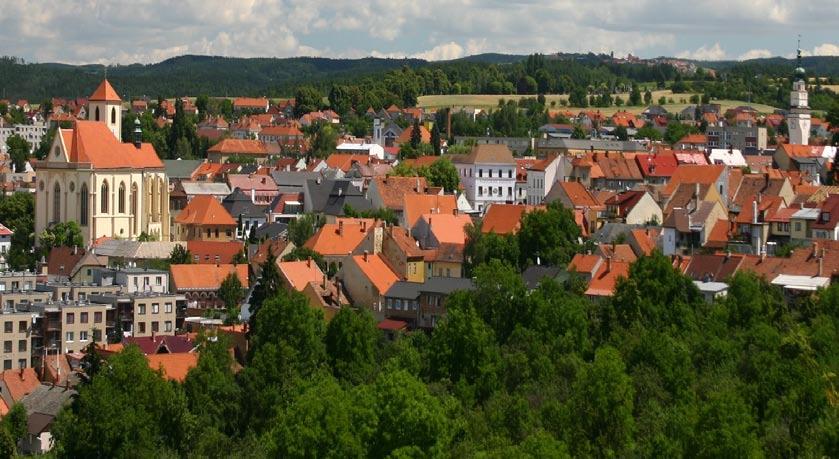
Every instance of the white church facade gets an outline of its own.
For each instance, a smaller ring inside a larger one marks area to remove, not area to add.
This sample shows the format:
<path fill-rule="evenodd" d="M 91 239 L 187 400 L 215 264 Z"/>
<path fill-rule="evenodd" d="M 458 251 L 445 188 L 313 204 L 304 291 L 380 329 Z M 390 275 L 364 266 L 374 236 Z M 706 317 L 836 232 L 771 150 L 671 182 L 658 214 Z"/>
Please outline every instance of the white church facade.
<path fill-rule="evenodd" d="M 795 145 L 808 145 L 809 141 L 811 125 L 811 118 L 810 109 L 808 103 L 808 95 L 806 85 L 806 76 L 804 68 L 801 65 L 801 50 L 799 45 L 798 54 L 798 65 L 795 70 L 793 88 L 790 94 L 790 111 L 787 117 L 787 121 L 789 133 L 789 143 Z"/>
<path fill-rule="evenodd" d="M 36 210 L 35 227 L 36 235 L 57 222 L 78 221 L 86 245 L 99 238 L 136 239 L 143 233 L 163 241 L 170 241 L 169 195 L 168 183 L 163 164 L 151 144 L 141 142 L 141 133 L 137 125 L 134 143 L 124 143 L 120 140 L 122 129 L 121 98 L 106 79 L 100 85 L 89 99 L 88 120 L 77 120 L 71 129 L 60 129 L 55 137 L 48 157 L 36 163 Z"/>

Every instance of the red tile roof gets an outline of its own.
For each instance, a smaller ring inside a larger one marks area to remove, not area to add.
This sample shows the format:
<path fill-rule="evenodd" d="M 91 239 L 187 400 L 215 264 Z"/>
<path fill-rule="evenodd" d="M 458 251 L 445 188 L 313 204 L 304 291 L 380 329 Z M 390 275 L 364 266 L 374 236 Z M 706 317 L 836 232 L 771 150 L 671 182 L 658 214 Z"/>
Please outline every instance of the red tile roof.
<path fill-rule="evenodd" d="M 164 167 L 151 143 L 142 143 L 139 149 L 132 144 L 120 142 L 108 128 L 106 124 L 101 122 L 76 120 L 72 129 L 61 129 L 61 138 L 68 155 L 69 163 L 87 163 L 98 169 L 160 169 Z"/>
<path fill-rule="evenodd" d="M 247 288 L 249 284 L 248 275 L 248 264 L 242 264 L 237 265 L 227 264 L 216 265 L 204 264 L 183 264 L 181 265 L 171 265 L 170 268 L 173 284 L 176 291 L 203 290 L 217 290 L 226 277 L 231 273 L 236 273 L 242 283 L 243 287 Z"/>
<path fill-rule="evenodd" d="M 163 376 L 172 381 L 183 382 L 188 374 L 189 370 L 197 366 L 199 357 L 197 353 L 179 354 L 155 354 L 146 356 L 149 367 L 153 370 L 162 372 Z"/>
<path fill-rule="evenodd" d="M 399 280 L 398 275 L 391 270 L 380 254 L 372 255 L 357 255 L 352 257 L 354 262 L 371 283 L 375 286 L 379 293 L 383 295 L 393 284 Z"/>
<path fill-rule="evenodd" d="M 310 260 L 278 262 L 278 266 L 281 274 L 289 284 L 292 289 L 299 291 L 303 291 L 309 282 L 319 283 L 323 281 L 324 273 L 313 260 L 309 259 Z"/>
<path fill-rule="evenodd" d="M 191 200 L 184 209 L 183 208 L 175 219 L 176 223 L 184 225 L 203 225 L 226 226 L 236 226 L 237 222 L 229 214 L 219 202 L 213 197 L 209 195 L 198 195 Z"/>
<path fill-rule="evenodd" d="M 305 243 L 304 247 L 311 249 L 323 255 L 340 256 L 346 255 L 355 250 L 373 228 L 373 226 L 365 223 L 346 223 L 340 222 L 333 224 L 326 224 Z"/>
<path fill-rule="evenodd" d="M 257 98 L 243 97 L 239 97 L 234 99 L 233 104 L 234 107 L 249 108 L 255 108 L 266 109 L 268 106 L 268 98 Z"/>
<path fill-rule="evenodd" d="M 403 212 L 405 224 L 408 228 L 412 228 L 423 214 L 429 213 L 452 214 L 457 207 L 456 198 L 452 195 L 411 194 L 404 196 Z"/>
<path fill-rule="evenodd" d="M 629 271 L 630 263 L 619 261 L 611 261 L 605 260 L 600 266 L 597 272 L 591 280 L 585 294 L 592 296 L 612 296 L 617 283 L 618 279 L 629 277 Z"/>
<path fill-rule="evenodd" d="M 707 135 L 703 134 L 688 134 L 679 140 L 676 144 L 699 145 L 706 145 L 708 141 Z"/>
<path fill-rule="evenodd" d="M 41 384 L 34 369 L 30 367 L 31 368 L 7 370 L 3 371 L 0 375 L 0 379 L 8 391 L 8 395 L 14 402 L 18 402 L 27 395 L 35 390 Z"/>
<path fill-rule="evenodd" d="M 493 203 L 487 209 L 482 221 L 482 225 L 481 229 L 483 233 L 488 233 L 493 232 L 497 234 L 515 234 L 520 228 L 521 222 L 525 214 L 537 208 L 537 206 L 509 204 L 497 204 Z"/>
<path fill-rule="evenodd" d="M 678 166 L 676 156 L 672 154 L 658 154 L 654 155 L 648 154 L 637 154 L 635 158 L 638 166 L 645 177 L 668 177 L 672 176 Z"/>
<path fill-rule="evenodd" d="M 187 337 L 182 335 L 170 336 L 164 336 L 158 335 L 153 337 L 127 337 L 124 341 L 124 346 L 133 345 L 137 345 L 143 354 L 150 355 L 164 353 L 187 353 L 192 352 L 195 348 L 195 343 Z"/>
<path fill-rule="evenodd" d="M 411 138 L 413 129 L 413 126 L 409 126 L 405 128 L 398 138 L 393 142 L 399 145 L 411 142 Z M 422 125 L 419 125 L 420 131 L 421 143 L 429 144 L 431 141 L 431 134 L 429 130 Z"/>
<path fill-rule="evenodd" d="M 465 244 L 466 236 L 464 227 L 472 224 L 471 218 L 464 214 L 452 215 L 454 214 L 423 214 L 421 218 L 429 225 L 431 232 L 440 244 Z"/>
<path fill-rule="evenodd" d="M 602 206 L 594 197 L 584 186 L 584 185 L 578 182 L 558 182 L 558 184 L 562 189 L 575 208 L 590 207 Z"/>
<path fill-rule="evenodd" d="M 375 177 L 373 180 L 377 191 L 383 203 L 384 207 L 395 210 L 403 210 L 405 194 L 424 193 L 427 188 L 427 182 L 425 177 L 386 177 Z"/>
<path fill-rule="evenodd" d="M 326 160 L 327 166 L 332 169 L 339 169 L 345 172 L 348 172 L 354 162 L 364 165 L 368 164 L 370 161 L 370 156 L 363 154 L 354 154 L 332 153 Z"/>
<path fill-rule="evenodd" d="M 236 255 L 243 252 L 243 243 L 238 241 L 205 241 L 191 240 L 187 242 L 187 249 L 193 256 L 193 262 L 201 264 L 231 264 Z"/>
<path fill-rule="evenodd" d="M 676 169 L 665 189 L 666 194 L 672 193 L 681 183 L 693 184 L 701 184 L 710 185 L 716 182 L 725 169 L 725 165 L 679 165 Z"/>
<path fill-rule="evenodd" d="M 104 79 L 89 98 L 89 101 L 121 102 L 121 98 L 119 96 L 117 92 L 111 85 L 107 79 Z"/>
<path fill-rule="evenodd" d="M 269 153 L 265 146 L 262 142 L 257 140 L 225 138 L 215 145 L 207 149 L 208 153 L 251 155 L 266 155 Z"/>

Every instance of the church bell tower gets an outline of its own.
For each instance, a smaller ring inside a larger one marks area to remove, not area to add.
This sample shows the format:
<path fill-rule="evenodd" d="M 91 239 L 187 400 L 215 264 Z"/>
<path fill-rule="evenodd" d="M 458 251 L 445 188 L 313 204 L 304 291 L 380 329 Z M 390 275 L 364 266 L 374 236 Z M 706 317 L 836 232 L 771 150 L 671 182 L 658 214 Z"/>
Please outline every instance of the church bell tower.
<path fill-rule="evenodd" d="M 122 130 L 121 126 L 122 116 L 122 100 L 106 78 L 104 79 L 94 92 L 88 99 L 88 120 L 105 123 L 116 138 L 121 140 Z"/>
<path fill-rule="evenodd" d="M 794 77 L 793 88 L 790 94 L 790 111 L 787 117 L 789 132 L 789 144 L 808 145 L 810 133 L 811 121 L 810 109 L 808 103 L 808 95 L 806 87 L 806 73 L 801 63 L 802 53 L 799 39 L 799 44 L 797 52 L 797 66 L 794 72 Z"/>

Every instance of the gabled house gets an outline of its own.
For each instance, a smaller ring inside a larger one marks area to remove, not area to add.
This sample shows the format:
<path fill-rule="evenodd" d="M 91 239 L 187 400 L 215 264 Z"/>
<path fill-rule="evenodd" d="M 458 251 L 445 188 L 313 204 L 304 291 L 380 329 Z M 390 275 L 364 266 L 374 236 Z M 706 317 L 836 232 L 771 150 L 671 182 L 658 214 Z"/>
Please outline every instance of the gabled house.
<path fill-rule="evenodd" d="M 425 177 L 397 177 L 385 176 L 383 177 L 375 177 L 370 183 L 368 190 L 368 194 L 374 208 L 384 208 L 392 210 L 396 213 L 397 217 L 401 217 L 404 210 L 405 196 L 411 194 L 423 194 L 427 192 L 428 186 Z"/>
<path fill-rule="evenodd" d="M 385 303 L 384 314 L 386 318 L 405 321 L 412 328 L 433 329 L 446 314 L 446 300 L 453 293 L 457 291 L 475 289 L 472 279 L 447 277 L 432 277 L 421 283 L 402 281 L 395 282 L 385 293 Z"/>
<path fill-rule="evenodd" d="M 425 267 L 424 252 L 419 246 L 416 240 L 410 235 L 410 230 L 401 227 L 391 226 L 384 229 L 382 237 L 381 249 L 380 253 L 387 263 L 394 271 L 400 279 L 411 282 L 424 282 L 426 278 L 425 271 Z"/>
<path fill-rule="evenodd" d="M 405 194 L 403 198 L 403 213 L 399 220 L 400 226 L 407 228 L 412 228 L 423 214 L 451 214 L 460 209 L 456 198 L 452 195 L 426 194 Z"/>
<path fill-rule="evenodd" d="M 174 219 L 177 226 L 176 234 L 179 240 L 229 241 L 235 238 L 234 232 L 238 224 L 216 199 L 207 195 L 195 197 Z"/>
<path fill-rule="evenodd" d="M 565 156 L 549 155 L 544 159 L 535 161 L 531 166 L 527 168 L 527 179 L 526 202 L 530 205 L 538 205 L 542 204 L 545 198 L 549 193 L 556 182 L 564 172 L 564 168 Z"/>
<path fill-rule="evenodd" d="M 267 222 L 267 216 L 266 207 L 255 204 L 250 197 L 244 194 L 240 188 L 235 188 L 233 192 L 222 201 L 222 205 L 229 215 L 237 221 L 236 237 L 242 239 L 247 239 L 252 231 L 259 227 Z"/>
<path fill-rule="evenodd" d="M 719 220 L 727 220 L 727 213 L 719 201 L 698 201 L 694 200 L 686 207 L 678 207 L 673 209 L 663 222 L 662 236 L 661 241 L 663 255 L 674 255 L 678 249 L 698 248 L 705 245 L 712 230 Z"/>
<path fill-rule="evenodd" d="M 399 278 L 397 274 L 390 268 L 380 254 L 365 254 L 346 257 L 338 276 L 342 281 L 353 305 L 370 309 L 378 319 L 382 319 L 384 315 L 384 295 Z"/>
<path fill-rule="evenodd" d="M 541 207 L 527 205 L 515 204 L 492 204 L 488 208 L 481 222 L 481 231 L 484 233 L 495 233 L 501 235 L 512 234 L 516 234 L 520 228 L 525 214 Z"/>
<path fill-rule="evenodd" d="M 324 224 L 303 246 L 321 254 L 327 263 L 334 263 L 340 268 L 346 257 L 358 251 L 361 244 L 367 237 L 369 232 L 374 230 L 374 225 L 365 220 L 343 219 L 335 223 Z"/>
<path fill-rule="evenodd" d="M 613 219 L 629 224 L 644 224 L 649 223 L 656 224 L 663 221 L 663 217 L 661 208 L 647 191 L 627 191 L 619 193 L 605 201 L 606 209 L 606 218 Z"/>
<path fill-rule="evenodd" d="M 372 210 L 373 206 L 367 194 L 355 186 L 349 180 L 330 180 L 318 178 L 314 180 L 307 180 L 304 189 L 304 212 L 316 213 L 326 216 L 327 222 L 334 222 L 337 218 L 345 216 L 345 209 L 350 208 L 355 211 L 360 212 Z"/>

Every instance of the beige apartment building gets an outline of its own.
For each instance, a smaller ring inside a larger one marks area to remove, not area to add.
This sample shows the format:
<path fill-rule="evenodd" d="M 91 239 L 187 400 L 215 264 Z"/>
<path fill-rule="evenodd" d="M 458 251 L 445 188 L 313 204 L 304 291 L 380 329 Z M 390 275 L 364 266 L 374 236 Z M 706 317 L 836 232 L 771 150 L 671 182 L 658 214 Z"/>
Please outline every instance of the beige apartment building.
<path fill-rule="evenodd" d="M 146 337 L 154 335 L 174 335 L 177 327 L 177 318 L 178 302 L 185 304 L 186 300 L 183 295 L 150 293 L 152 294 L 121 294 L 101 295 L 90 298 L 92 301 L 108 304 L 112 310 L 112 317 L 115 327 L 117 322 L 120 324 L 122 332 L 127 336 L 140 337 Z"/>
<path fill-rule="evenodd" d="M 32 335 L 35 330 L 33 330 L 33 315 L 31 312 L 19 311 L 12 309 L 4 309 L 0 315 L 0 322 L 2 322 L 2 328 L 0 328 L 0 341 L 2 344 L 2 357 L 0 357 L 4 370 L 27 368 L 32 366 Z"/>

